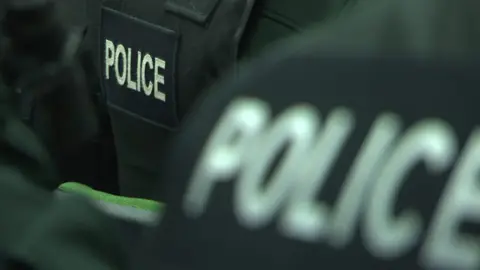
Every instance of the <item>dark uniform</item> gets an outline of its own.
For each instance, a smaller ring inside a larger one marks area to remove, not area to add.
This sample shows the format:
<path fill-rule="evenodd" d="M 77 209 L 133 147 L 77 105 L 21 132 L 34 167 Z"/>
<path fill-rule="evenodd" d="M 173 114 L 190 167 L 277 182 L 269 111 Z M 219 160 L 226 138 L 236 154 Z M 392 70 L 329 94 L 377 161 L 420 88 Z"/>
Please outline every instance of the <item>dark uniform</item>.
<path fill-rule="evenodd" d="M 417 0 L 376 2 L 371 0 L 343 17 L 275 49 L 266 56 L 246 66 L 235 80 L 231 77 L 214 88 L 186 122 L 184 128 L 171 144 L 172 149 L 160 165 L 161 176 L 175 181 L 170 192 L 169 209 L 157 232 L 147 236 L 144 249 L 139 250 L 131 269 L 313 269 L 320 267 L 343 269 L 416 269 L 420 268 L 477 269 L 480 261 L 474 235 L 477 230 L 477 189 L 475 185 L 479 149 L 478 134 L 476 130 L 480 81 L 478 77 L 477 44 L 480 31 L 476 13 L 479 3 L 471 1 L 426 0 L 419 6 Z M 34 138 L 24 138 L 19 144 L 16 139 L 31 133 L 23 130 L 19 121 L 4 111 L 0 114 L 2 131 L 0 139 L 4 150 L 0 155 L 6 161 L 0 173 L 0 248 L 7 256 L 43 269 L 124 269 L 127 259 L 113 219 L 103 215 L 84 200 L 73 198 L 60 202 L 31 183 L 36 180 L 52 179 L 44 152 Z M 443 18 L 450 18 L 448 31 L 444 31 Z M 271 178 L 264 189 L 260 187 L 265 177 Z M 283 152 L 278 163 L 274 159 Z"/>
<path fill-rule="evenodd" d="M 112 152 L 114 153 L 108 119 L 101 105 L 100 86 L 90 50 L 82 45 L 86 27 L 57 16 L 67 9 L 63 6 L 56 6 L 50 1 L 27 1 L 23 3 L 7 1 L 3 4 L 4 9 L 2 22 L 1 41 L 0 71 L 5 82 L 12 91 L 10 97 L 19 115 L 35 132 L 42 140 L 55 160 L 56 166 L 60 171 L 62 181 L 74 181 L 88 184 L 96 188 L 116 193 L 116 167 Z"/>
<path fill-rule="evenodd" d="M 141 0 L 139 1 L 104 1 L 102 6 L 94 6 L 100 13 L 100 21 L 92 24 L 99 27 L 100 40 L 98 57 L 102 76 L 102 86 L 106 94 L 118 156 L 120 186 L 122 195 L 148 198 L 154 182 L 158 182 L 158 158 L 165 150 L 171 137 L 181 129 L 182 120 L 200 93 L 216 80 L 225 72 L 234 68 L 238 58 L 254 55 L 264 47 L 282 37 L 287 36 L 300 30 L 314 22 L 319 22 L 330 16 L 335 16 L 348 2 L 343 0 L 294 2 L 286 1 L 264 1 L 242 0 L 229 1 L 207 0 L 175 0 L 161 1 Z M 92 29 L 91 35 L 98 39 L 98 33 Z"/>
<path fill-rule="evenodd" d="M 55 1 L 60 19 L 65 28 L 73 26 L 87 29 L 87 34 L 83 42 L 82 58 L 86 58 L 92 49 L 99 66 L 97 72 L 102 74 L 104 92 L 97 101 L 103 102 L 106 95 L 115 135 L 115 144 L 118 155 L 120 181 L 124 195 L 148 197 L 150 187 L 156 180 L 157 169 L 155 160 L 162 152 L 170 136 L 178 130 L 182 119 L 199 93 L 226 71 L 233 67 L 237 59 L 255 55 L 265 46 L 280 38 L 298 31 L 311 24 L 337 15 L 348 4 L 356 2 L 343 0 L 304 1 L 300 4 L 293 5 L 288 1 L 262 1 L 248 0 L 226 1 L 211 0 L 207 1 L 115 1 L 82 0 L 78 1 Z M 64 180 L 81 182 L 114 193 L 109 180 L 116 179 L 113 143 L 111 139 L 109 119 L 101 115 L 104 108 L 100 108 L 101 131 L 90 142 L 77 145 L 73 150 L 54 153 Z M 52 140 L 52 134 L 44 134 L 52 129 L 50 115 L 46 112 L 36 107 L 28 111 L 27 119 L 33 116 L 45 119 L 28 119 L 45 140 Z M 95 69 L 87 59 L 82 65 L 87 72 L 88 83 L 96 95 L 99 84 L 92 75 Z M 58 148 L 57 144 L 51 143 L 49 148 Z M 119 44 L 127 51 L 118 50 Z M 107 44 L 113 46 L 106 52 Z"/>
<path fill-rule="evenodd" d="M 35 265 L 36 269 L 120 269 L 121 258 L 126 255 L 121 253 L 120 249 L 111 250 L 110 247 L 121 246 L 118 242 L 121 237 L 114 233 L 115 227 L 109 226 L 110 218 L 96 212 L 94 207 L 85 201 L 74 198 L 58 202 L 46 188 L 53 190 L 59 183 L 58 179 L 47 151 L 32 132 L 27 128 L 15 112 L 8 99 L 3 98 L 8 94 L 7 88 L 1 85 L 0 90 L 0 139 L 1 149 L 0 158 L 2 162 L 0 169 L 0 251 L 4 252 L 9 259 L 15 258 L 25 263 Z M 96 260 L 98 254 L 103 258 L 100 262 Z M 73 239 L 79 235 L 83 235 L 78 241 Z M 106 250 L 106 254 L 102 255 L 100 250 Z M 85 235 L 93 235 L 91 239 Z"/>

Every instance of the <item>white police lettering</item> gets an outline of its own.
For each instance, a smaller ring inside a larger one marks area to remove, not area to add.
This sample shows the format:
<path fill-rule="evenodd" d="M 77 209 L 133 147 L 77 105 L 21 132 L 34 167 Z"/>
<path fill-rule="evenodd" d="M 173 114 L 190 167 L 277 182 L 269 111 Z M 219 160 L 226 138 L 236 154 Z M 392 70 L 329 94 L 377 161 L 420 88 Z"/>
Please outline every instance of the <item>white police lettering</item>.
<path fill-rule="evenodd" d="M 465 147 L 452 174 L 445 191 L 441 199 L 433 219 L 432 227 L 427 236 L 425 244 L 421 252 L 422 263 L 427 267 L 437 269 L 478 269 L 480 266 L 480 250 L 478 237 L 466 236 L 461 237 L 458 231 L 461 223 L 466 221 L 473 222 L 479 222 L 480 218 L 480 193 L 478 190 L 478 177 L 480 170 L 480 130 L 476 129 L 472 134 Z"/>
<path fill-rule="evenodd" d="M 286 202 L 288 192 L 294 188 L 295 182 L 291 179 L 297 179 L 296 171 L 301 160 L 313 142 L 318 123 L 317 111 L 312 107 L 305 105 L 298 105 L 290 108 L 283 113 L 272 126 L 259 132 L 255 139 L 251 141 L 245 156 L 240 172 L 239 179 L 236 183 L 234 204 L 237 217 L 246 227 L 255 228 L 268 225 L 281 206 Z M 276 158 L 280 154 L 282 149 L 287 149 L 282 157 L 268 182 L 267 187 L 262 188 L 266 175 Z"/>
<path fill-rule="evenodd" d="M 297 179 L 290 203 L 287 207 L 282 218 L 281 228 L 284 233 L 291 237 L 298 238 L 307 241 L 313 241 L 325 236 L 329 230 L 328 217 L 329 211 L 326 205 L 315 201 L 317 194 L 323 185 L 342 148 L 354 126 L 354 121 L 352 113 L 345 109 L 341 108 L 333 111 L 329 116 L 324 126 L 320 128 L 320 134 L 316 142 L 312 139 L 296 160 L 292 170 L 288 173 L 293 174 L 288 179 Z"/>
<path fill-rule="evenodd" d="M 422 245 L 420 256 L 421 263 L 428 268 L 471 269 L 480 267 L 480 250 L 475 241 L 460 236 L 458 229 L 460 222 L 480 220 L 480 194 L 477 190 L 476 177 L 480 169 L 480 130 L 474 132 L 455 167 L 435 214 L 430 228 L 425 228 L 425 222 L 416 210 L 403 208 L 399 216 L 394 215 L 397 194 L 407 180 L 410 170 L 423 162 L 429 174 L 443 174 L 452 168 L 458 153 L 456 132 L 445 122 L 437 119 L 425 119 L 416 123 L 402 134 L 400 117 L 390 113 L 381 114 L 374 122 L 355 158 L 340 191 L 338 198 L 332 207 L 316 199 L 332 168 L 355 127 L 354 114 L 345 108 L 334 109 L 322 125 L 317 111 L 309 105 L 296 105 L 288 108 L 275 119 L 271 119 L 269 105 L 257 99 L 242 98 L 235 101 L 230 105 L 214 130 L 194 171 L 184 199 L 184 210 L 191 218 L 197 218 L 204 212 L 215 186 L 221 182 L 232 181 L 234 186 L 233 210 L 240 224 L 248 229 L 258 229 L 274 221 L 275 216 L 279 217 L 279 232 L 284 236 L 302 241 L 327 243 L 334 247 L 343 248 L 351 242 L 360 223 L 364 245 L 373 256 L 387 260 L 398 258 L 409 252 L 417 245 Z M 283 148 L 287 151 L 272 171 L 270 179 L 266 180 L 266 173 Z M 420 243 L 420 237 L 426 231 L 426 243 Z M 262 191 L 262 181 L 268 181 L 267 187 Z"/>
<path fill-rule="evenodd" d="M 376 174 L 391 150 L 391 148 L 400 131 L 400 120 L 394 114 L 383 114 L 375 120 L 365 140 L 365 142 L 361 147 L 346 178 L 343 189 L 340 192 L 338 201 L 332 213 L 331 222 L 331 226 L 335 230 L 330 231 L 326 238 L 332 246 L 339 247 L 343 247 L 352 240 L 362 209 L 363 211 L 365 197 L 377 175 Z"/>
<path fill-rule="evenodd" d="M 263 128 L 269 119 L 270 115 L 269 108 L 267 104 L 259 100 L 249 100 L 236 102 L 230 106 L 228 111 L 222 117 L 218 123 L 218 127 L 212 135 L 204 150 L 199 163 L 194 170 L 193 177 L 191 184 L 188 188 L 184 202 L 184 209 L 188 215 L 195 217 L 203 213 L 208 202 L 209 197 L 216 182 L 224 181 L 236 175 L 242 165 L 248 146 L 252 143 L 254 138 Z"/>
<path fill-rule="evenodd" d="M 108 81 L 110 79 L 111 69 L 113 68 L 115 74 L 115 78 L 118 85 L 122 86 L 135 91 L 142 92 L 147 96 L 153 96 L 156 100 L 166 101 L 166 94 L 161 91 L 161 86 L 165 84 L 164 76 L 162 72 L 166 67 L 166 62 L 159 58 L 153 57 L 147 53 L 139 51 L 136 52 L 137 56 L 136 67 L 133 66 L 132 59 L 132 48 L 126 48 L 121 44 L 114 44 L 111 40 L 105 39 L 105 77 Z M 145 74 L 150 71 L 153 75 L 153 81 L 148 81 Z M 135 70 L 136 78 L 132 78 L 134 69 Z"/>
<path fill-rule="evenodd" d="M 422 224 L 420 215 L 413 210 L 405 211 L 397 218 L 393 216 L 396 194 L 400 189 L 410 170 L 418 163 L 424 161 L 427 170 L 432 174 L 441 173 L 450 168 L 457 153 L 456 137 L 454 132 L 447 124 L 442 121 L 432 119 L 420 121 L 409 129 L 397 144 L 382 167 L 369 197 L 364 226 L 363 227 L 365 245 L 371 253 L 383 258 L 397 257 L 409 251 L 417 242 L 422 231 Z"/>

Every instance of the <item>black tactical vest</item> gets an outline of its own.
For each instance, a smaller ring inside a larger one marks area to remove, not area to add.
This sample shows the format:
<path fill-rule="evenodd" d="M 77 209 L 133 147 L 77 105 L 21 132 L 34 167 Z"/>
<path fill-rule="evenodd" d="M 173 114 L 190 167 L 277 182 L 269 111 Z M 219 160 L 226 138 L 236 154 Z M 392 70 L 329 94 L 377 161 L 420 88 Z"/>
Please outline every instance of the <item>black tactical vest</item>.
<path fill-rule="evenodd" d="M 55 1 L 57 14 L 66 27 L 74 26 L 88 29 L 81 48 L 85 51 L 83 67 L 88 74 L 92 91 L 96 95 L 99 85 L 92 74 L 101 74 L 101 89 L 100 100 L 108 106 L 119 166 L 119 175 L 123 195 L 147 196 L 149 187 L 155 180 L 157 160 L 168 144 L 168 139 L 180 129 L 182 120 L 199 93 L 226 71 L 234 68 L 237 59 L 253 56 L 267 45 L 278 39 L 296 32 L 311 24 L 337 15 L 345 5 L 356 1 L 337 0 L 305 1 L 294 4 L 287 0 L 188 1 L 184 0 L 155 1 L 149 0 L 134 1 L 124 0 L 69 0 Z M 94 142 L 71 153 L 58 155 L 58 167 L 63 173 L 65 181 L 78 181 L 113 193 L 111 181 L 115 176 L 112 154 L 114 150 L 109 142 L 110 121 L 106 118 L 102 123 L 102 131 Z M 32 122 L 32 118 L 41 119 L 45 112 L 36 108 L 29 95 L 21 94 L 21 113 L 27 121 Z M 49 124 L 35 120 L 38 130 L 50 130 Z M 96 67 L 92 66 L 88 55 L 91 51 L 94 56 Z"/>
<path fill-rule="evenodd" d="M 345 1 L 304 1 L 300 3 L 292 3 L 288 1 L 216 0 L 172 0 L 164 1 L 140 0 L 136 1 L 104 1 L 101 7 L 97 7 L 98 15 L 100 19 L 90 33 L 99 33 L 98 54 L 102 85 L 110 115 L 118 158 L 121 193 L 128 196 L 148 197 L 150 188 L 157 181 L 158 161 L 170 139 L 181 127 L 182 120 L 200 93 L 226 71 L 231 70 L 239 57 L 251 55 L 276 39 L 289 35 L 316 21 L 320 21 L 326 17 L 328 12 L 333 13 L 342 8 Z M 162 179 L 162 181 L 176 181 L 173 179 Z"/>

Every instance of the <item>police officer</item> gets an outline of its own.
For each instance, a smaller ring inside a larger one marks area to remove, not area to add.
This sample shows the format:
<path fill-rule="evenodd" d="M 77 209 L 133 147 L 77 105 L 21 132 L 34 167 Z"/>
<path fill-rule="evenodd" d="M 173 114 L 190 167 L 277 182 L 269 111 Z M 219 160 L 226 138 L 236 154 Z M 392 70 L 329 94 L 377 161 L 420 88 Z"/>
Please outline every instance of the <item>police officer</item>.
<path fill-rule="evenodd" d="M 133 262 L 133 269 L 253 269 L 316 269 L 320 266 L 341 269 L 357 267 L 385 269 L 416 269 L 420 268 L 477 269 L 479 261 L 475 244 L 457 224 L 463 220 L 475 223 L 476 190 L 474 177 L 478 163 L 477 104 L 479 83 L 475 43 L 480 32 L 476 19 L 477 2 L 467 1 L 432 1 L 414 17 L 410 17 L 419 2 L 411 0 L 385 3 L 377 8 L 364 4 L 344 17 L 275 49 L 268 55 L 246 67 L 235 80 L 231 77 L 214 88 L 171 144 L 172 148 L 161 166 L 162 177 L 175 180 L 170 191 L 169 210 L 155 235 L 147 235 L 145 245 Z M 18 129 L 21 122 L 0 113 L 3 122 L 1 142 L 12 151 L 0 155 L 22 157 L 4 166 L 0 199 L 14 203 L 16 215 L 11 215 L 12 208 L 0 202 L 0 216 L 1 236 L 16 243 L 0 249 L 40 269 L 123 269 L 119 242 L 114 239 L 112 221 L 83 200 L 73 199 L 57 203 L 46 193 L 27 184 L 48 171 L 35 139 L 30 137 L 32 144 L 21 148 L 9 131 L 17 129 L 16 136 L 29 134 Z M 461 29 L 470 26 L 468 32 L 455 31 L 439 32 L 434 18 L 459 18 L 449 22 Z M 446 47 L 437 41 L 446 39 L 446 35 L 454 35 L 465 42 Z M 384 44 L 383 34 L 388 34 L 395 43 Z M 350 39 L 367 33 L 372 33 L 366 40 Z M 333 51 L 343 54 L 340 58 L 331 57 Z M 33 208 L 39 215 L 34 219 L 30 218 Z M 262 182 L 268 177 L 272 178 L 264 188 Z M 433 7 L 437 16 L 427 16 Z M 279 162 L 273 162 L 286 149 Z M 367 31 L 378 26 L 378 32 Z M 402 32 L 389 31 L 394 27 Z"/>
<path fill-rule="evenodd" d="M 171 137 L 181 130 L 181 124 L 201 93 L 221 76 L 224 72 L 235 68 L 238 59 L 256 55 L 264 47 L 278 39 L 304 29 L 307 25 L 338 15 L 347 4 L 352 5 L 355 1 L 334 0 L 320 1 L 305 0 L 298 2 L 284 1 L 240 0 L 230 1 L 208 0 L 167 0 L 159 1 L 143 0 L 141 1 L 105 1 L 100 5 L 93 5 L 89 10 L 98 10 L 99 19 L 93 23 L 89 37 L 96 48 L 101 49 L 98 53 L 103 91 L 105 91 L 118 157 L 120 186 L 122 195 L 149 198 L 152 185 L 158 181 L 158 159 L 163 153 Z"/>

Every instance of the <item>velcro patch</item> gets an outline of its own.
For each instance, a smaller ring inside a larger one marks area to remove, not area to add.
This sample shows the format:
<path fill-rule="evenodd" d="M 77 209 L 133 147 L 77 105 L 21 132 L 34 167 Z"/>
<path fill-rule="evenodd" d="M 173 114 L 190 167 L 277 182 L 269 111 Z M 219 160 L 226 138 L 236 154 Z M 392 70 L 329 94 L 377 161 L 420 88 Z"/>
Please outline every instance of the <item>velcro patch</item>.
<path fill-rule="evenodd" d="M 106 94 L 109 106 L 135 116 L 153 124 L 173 129 L 177 127 L 179 123 L 176 108 L 176 85 L 175 81 L 176 59 L 178 44 L 178 36 L 174 31 L 141 20 L 103 6 L 101 24 L 101 55 L 102 85 Z"/>

